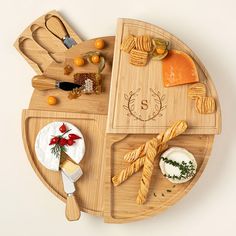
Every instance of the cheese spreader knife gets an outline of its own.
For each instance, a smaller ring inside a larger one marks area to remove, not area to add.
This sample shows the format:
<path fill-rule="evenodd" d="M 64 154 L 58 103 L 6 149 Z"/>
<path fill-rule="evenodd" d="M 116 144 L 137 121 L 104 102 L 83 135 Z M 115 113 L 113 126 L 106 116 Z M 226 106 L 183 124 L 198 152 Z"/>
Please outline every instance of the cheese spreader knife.
<path fill-rule="evenodd" d="M 61 170 L 62 180 L 63 181 L 64 191 L 65 191 L 67 195 L 66 208 L 65 214 L 68 220 L 70 221 L 74 221 L 79 219 L 80 217 L 80 209 L 76 199 L 74 195 L 75 190 L 75 186 L 73 182 L 71 182 L 67 176 L 65 174 L 63 170 Z"/>
<path fill-rule="evenodd" d="M 32 85 L 35 89 L 42 90 L 58 89 L 57 88 L 67 91 L 70 91 L 74 89 L 75 88 L 79 88 L 82 86 L 74 83 L 59 81 L 45 76 L 43 75 L 37 75 L 32 78 Z"/>
<path fill-rule="evenodd" d="M 54 15 L 52 15 L 45 20 L 45 25 L 49 32 L 50 32 L 56 37 L 62 41 L 63 43 L 67 48 L 71 48 L 72 46 L 77 44 L 75 40 L 72 38 L 70 36 L 65 26 L 60 18 Z"/>

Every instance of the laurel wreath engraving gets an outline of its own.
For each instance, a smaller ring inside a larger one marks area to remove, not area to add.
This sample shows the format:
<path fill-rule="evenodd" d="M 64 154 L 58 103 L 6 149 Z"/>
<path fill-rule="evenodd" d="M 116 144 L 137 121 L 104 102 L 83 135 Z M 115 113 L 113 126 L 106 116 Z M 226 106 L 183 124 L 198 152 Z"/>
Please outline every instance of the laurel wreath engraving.
<path fill-rule="evenodd" d="M 136 92 L 131 91 L 127 94 L 124 94 L 124 97 L 127 102 L 124 106 L 123 104 L 123 108 L 128 111 L 127 114 L 127 116 L 131 116 L 135 118 L 135 120 L 139 120 L 144 122 L 152 120 L 155 120 L 156 117 L 161 117 L 162 115 L 161 111 L 162 112 L 166 107 L 165 100 L 165 95 L 161 95 L 161 94 L 159 91 L 155 92 L 151 87 L 150 89 L 151 95 L 154 100 L 155 105 L 154 106 L 152 110 L 148 115 L 147 118 L 144 118 L 141 113 L 139 115 L 135 108 L 135 103 L 136 99 L 139 95 L 139 93 L 141 90 L 141 88 L 140 88 L 135 91 Z"/>

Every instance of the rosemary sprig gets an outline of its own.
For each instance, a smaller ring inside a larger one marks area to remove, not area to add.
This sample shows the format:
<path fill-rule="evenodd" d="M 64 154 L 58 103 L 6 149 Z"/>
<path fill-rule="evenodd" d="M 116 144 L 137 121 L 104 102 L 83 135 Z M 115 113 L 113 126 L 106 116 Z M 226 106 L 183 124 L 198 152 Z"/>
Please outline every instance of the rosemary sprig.
<path fill-rule="evenodd" d="M 61 135 L 58 136 L 59 138 L 58 142 L 51 148 L 51 153 L 57 157 L 55 158 L 60 158 L 60 154 L 63 150 L 64 152 L 66 151 L 66 147 L 64 146 L 60 146 L 59 143 L 60 139 L 67 133 L 72 130 L 70 129 L 68 130 Z"/>
<path fill-rule="evenodd" d="M 51 153 L 57 157 L 55 158 L 60 158 L 60 154 L 63 150 L 65 153 L 66 149 L 65 146 L 60 146 L 58 143 L 54 145 L 55 146 L 51 148 Z"/>

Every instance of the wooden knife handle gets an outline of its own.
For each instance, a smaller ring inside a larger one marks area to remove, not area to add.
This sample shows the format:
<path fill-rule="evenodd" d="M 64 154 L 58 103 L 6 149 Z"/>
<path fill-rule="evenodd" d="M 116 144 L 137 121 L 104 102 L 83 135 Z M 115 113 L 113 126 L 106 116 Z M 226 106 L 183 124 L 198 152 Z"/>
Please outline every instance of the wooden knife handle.
<path fill-rule="evenodd" d="M 47 77 L 43 75 L 37 75 L 32 78 L 32 85 L 35 89 L 42 90 L 48 90 L 57 88 L 56 83 L 57 85 L 57 81 L 53 79 Z"/>
<path fill-rule="evenodd" d="M 74 195 L 72 194 L 67 196 L 66 209 L 66 213 L 65 211 L 66 216 L 69 221 L 75 221 L 79 219 L 80 217 L 80 209 L 76 199 Z"/>
<path fill-rule="evenodd" d="M 47 28 L 52 34 L 61 39 L 61 40 L 65 38 L 65 36 L 69 36 L 65 26 L 61 20 L 61 19 L 56 16 L 51 16 L 51 17 L 47 19 L 45 24 Z"/>

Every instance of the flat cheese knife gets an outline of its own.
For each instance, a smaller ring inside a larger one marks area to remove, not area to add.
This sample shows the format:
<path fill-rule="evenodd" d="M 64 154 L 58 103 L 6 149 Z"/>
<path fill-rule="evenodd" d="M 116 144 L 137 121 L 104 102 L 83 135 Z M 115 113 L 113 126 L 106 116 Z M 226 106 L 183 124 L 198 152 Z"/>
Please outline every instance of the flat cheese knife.
<path fill-rule="evenodd" d="M 76 43 L 74 39 L 70 37 L 70 36 L 65 26 L 60 18 L 54 15 L 53 15 L 49 17 L 45 20 L 46 29 L 47 28 L 49 32 L 50 32 L 56 37 L 62 41 L 64 45 L 68 48 L 70 48 L 74 45 L 76 45 Z"/>
<path fill-rule="evenodd" d="M 68 177 L 67 177 L 63 171 L 64 170 L 61 170 L 62 180 L 63 182 L 64 190 L 66 193 L 67 194 L 66 209 L 65 213 L 68 220 L 71 221 L 75 221 L 79 219 L 80 217 L 80 209 L 76 199 L 74 195 L 75 189 L 74 183 L 70 181 Z"/>
<path fill-rule="evenodd" d="M 58 89 L 57 88 L 67 91 L 70 91 L 74 89 L 75 88 L 79 88 L 82 86 L 77 84 L 69 82 L 64 82 L 60 81 L 50 78 L 47 77 L 43 75 L 37 75 L 32 78 L 32 85 L 35 89 L 42 90 Z"/>

